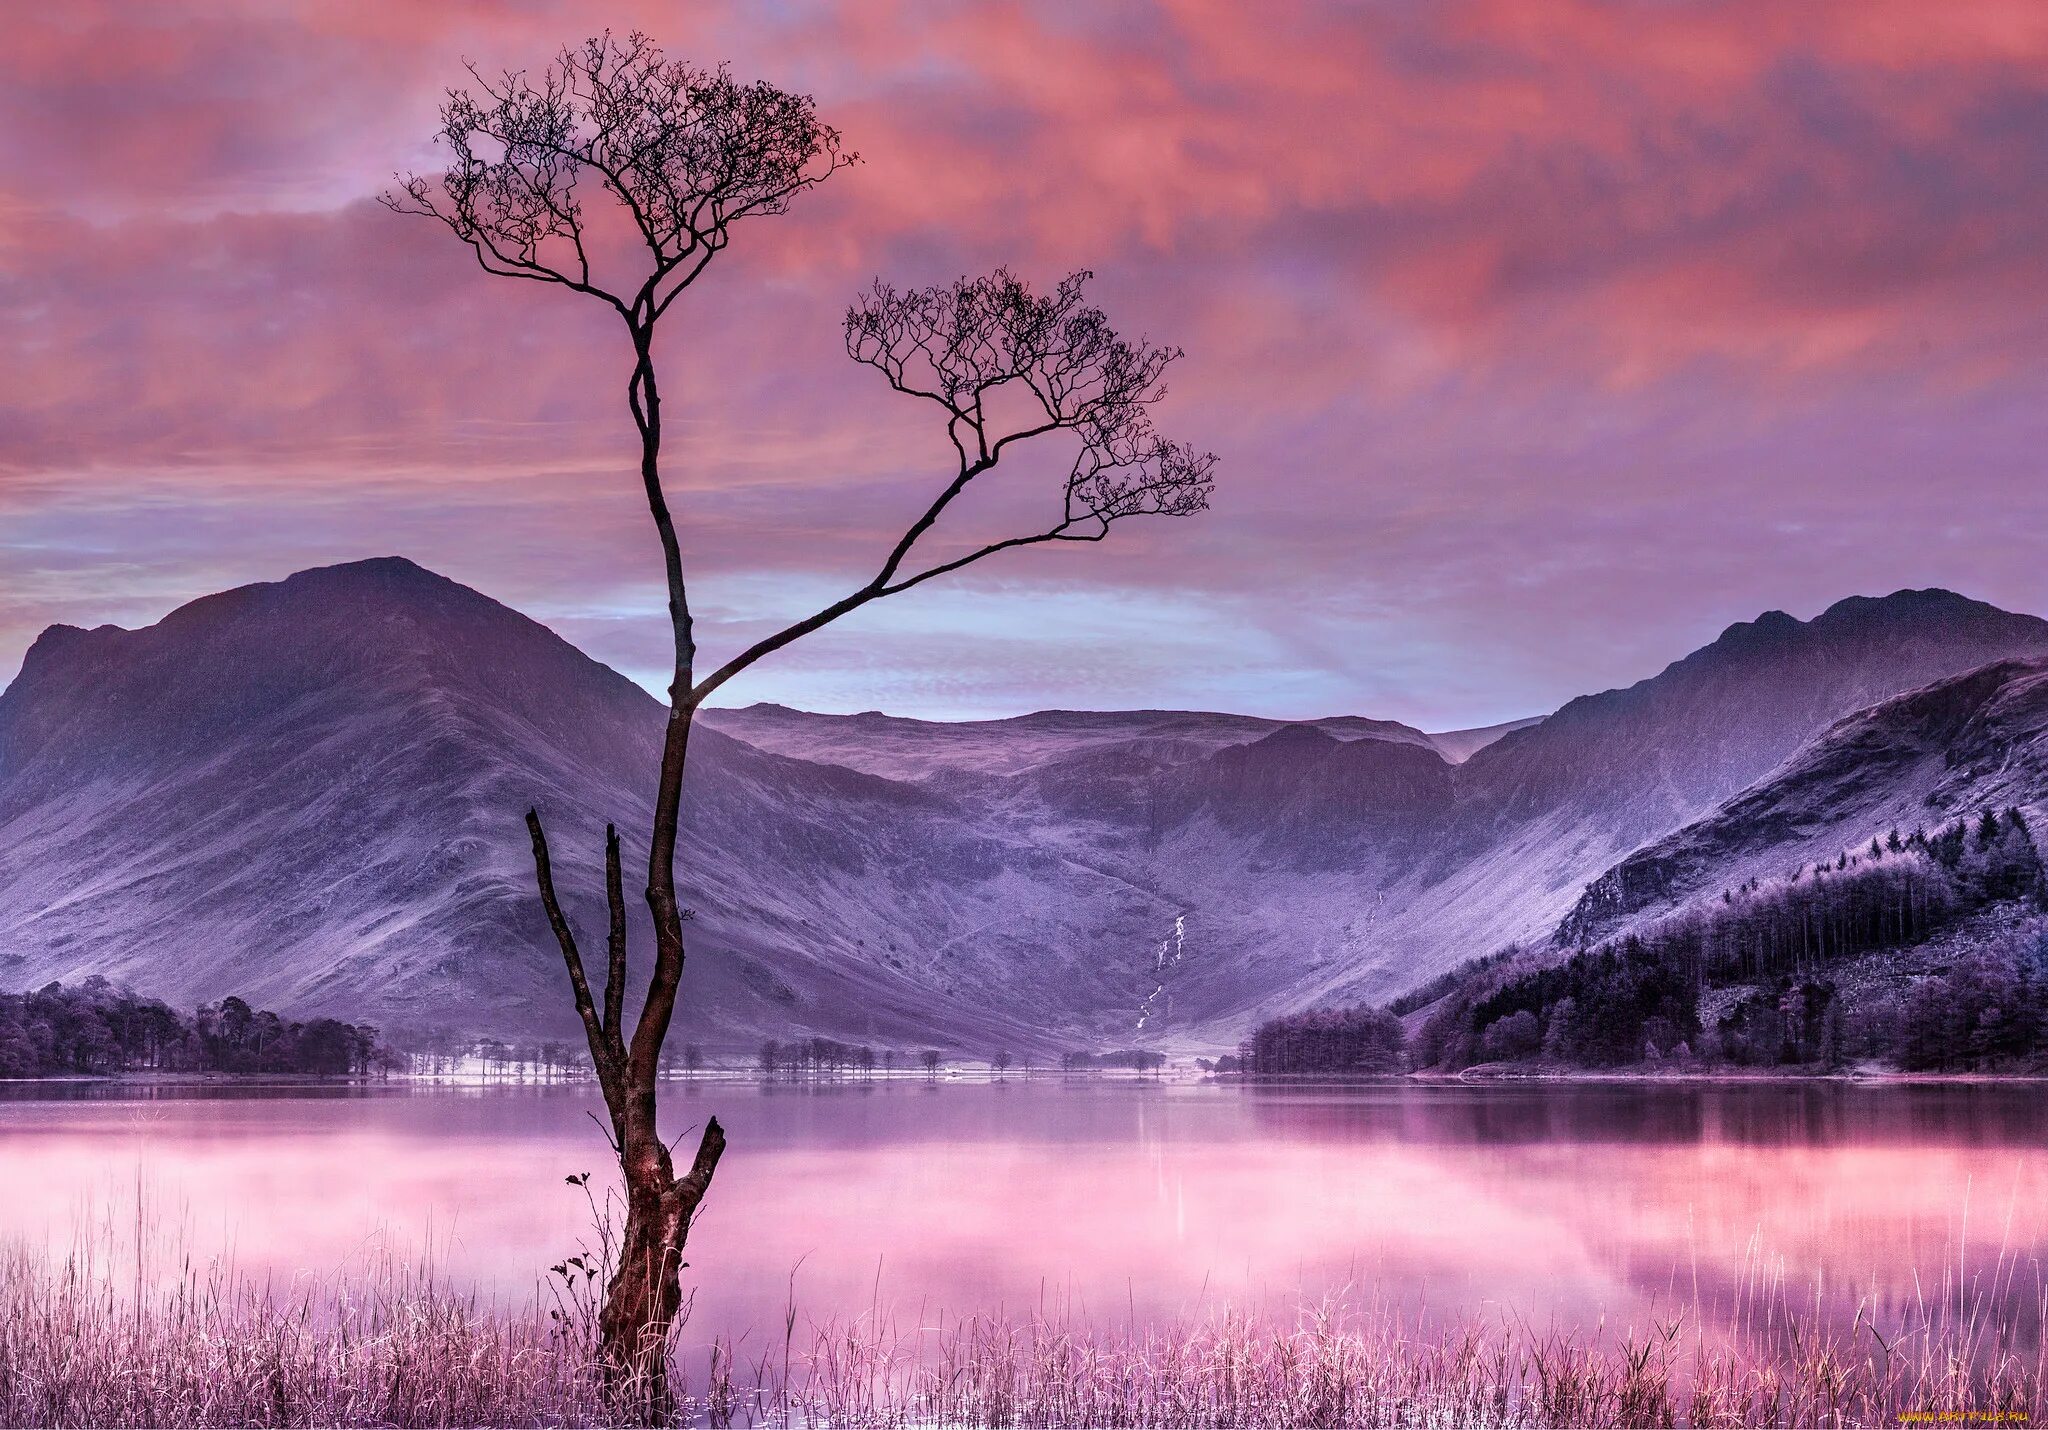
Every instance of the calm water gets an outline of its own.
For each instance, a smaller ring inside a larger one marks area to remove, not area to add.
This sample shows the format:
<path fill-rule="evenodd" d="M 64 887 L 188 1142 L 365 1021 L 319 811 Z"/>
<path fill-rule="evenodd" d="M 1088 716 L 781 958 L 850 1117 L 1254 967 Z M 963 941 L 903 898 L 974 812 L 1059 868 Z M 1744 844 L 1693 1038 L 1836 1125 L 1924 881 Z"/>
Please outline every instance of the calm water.
<path fill-rule="evenodd" d="M 1943 1297 L 1994 1302 L 2033 1333 L 2048 1234 L 2048 1093 L 2030 1087 L 1440 1088 L 1264 1089 L 1057 1079 L 992 1085 L 895 1083 L 806 1089 L 706 1083 L 671 1090 L 676 1130 L 716 1110 L 732 1145 L 690 1250 L 699 1289 L 693 1333 L 776 1330 L 791 1291 L 806 1318 L 863 1313 L 879 1300 L 903 1317 L 1049 1305 L 1099 1318 L 1145 1320 L 1252 1302 L 1276 1310 L 1342 1287 L 1417 1315 L 1511 1312 L 1539 1323 L 1626 1323 L 1694 1304 L 1721 1318 L 1777 1298 L 1847 1319 L 1862 1300 L 1884 1324 Z M 131 1224 L 139 1185 L 152 1218 L 198 1255 L 229 1254 L 247 1270 L 331 1274 L 389 1247 L 410 1258 L 429 1245 L 444 1273 L 508 1299 L 531 1297 L 539 1268 L 575 1249 L 589 1215 L 567 1174 L 604 1169 L 604 1150 L 581 1089 L 499 1087 L 479 1090 L 113 1090 L 0 1094 L 1 1235 L 62 1243 L 95 1217 Z"/>

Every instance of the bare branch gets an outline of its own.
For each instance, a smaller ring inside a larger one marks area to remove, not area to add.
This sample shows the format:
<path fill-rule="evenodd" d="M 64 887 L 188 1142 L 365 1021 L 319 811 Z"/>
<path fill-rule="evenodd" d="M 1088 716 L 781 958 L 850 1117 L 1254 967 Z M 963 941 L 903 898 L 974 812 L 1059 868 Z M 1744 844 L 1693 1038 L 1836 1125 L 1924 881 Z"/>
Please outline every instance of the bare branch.
<path fill-rule="evenodd" d="M 668 59 L 648 37 L 636 31 L 620 42 L 607 33 L 562 51 L 536 75 L 513 70 L 492 81 L 470 66 L 473 88 L 450 90 L 442 107 L 440 137 L 451 153 L 450 165 L 438 176 L 405 175 L 382 200 L 396 212 L 434 217 L 472 247 L 488 272 L 558 285 L 602 299 L 638 331 L 650 327 L 729 242 L 731 226 L 744 218 L 784 213 L 796 196 L 856 161 L 835 129 L 819 120 L 812 99 L 760 82 L 742 84 L 723 67 L 704 69 Z M 646 256 L 639 273 L 610 286 L 594 280 L 581 188 L 587 177 L 630 217 Z"/>
<path fill-rule="evenodd" d="M 880 371 L 893 389 L 941 407 L 958 463 L 956 472 L 892 547 L 873 579 L 853 593 L 751 646 L 693 687 L 693 704 L 765 656 L 867 604 L 1008 550 L 1056 542 L 1100 541 L 1114 522 L 1137 516 L 1185 516 L 1207 509 L 1216 457 L 1159 436 L 1148 412 L 1165 394 L 1164 373 L 1180 350 L 1119 336 L 1102 312 L 1082 301 L 1088 273 L 1073 273 L 1042 298 L 1003 268 L 987 276 L 904 293 L 878 282 L 845 315 L 848 356 Z M 991 542 L 906 576 L 901 571 L 954 503 L 1013 449 L 1060 432 L 1078 447 L 1060 494 L 1059 517 L 1040 531 Z M 990 414 L 988 398 L 1006 387 L 1024 394 L 1024 415 L 1000 428 Z"/>
<path fill-rule="evenodd" d="M 690 1169 L 677 1183 L 678 1203 L 686 1224 L 692 1224 L 726 1147 L 725 1133 L 714 1115 L 708 1118 Z"/>
<path fill-rule="evenodd" d="M 618 1065 L 594 1003 L 572 927 L 561 908 L 554 883 L 548 844 L 537 809 L 529 809 L 526 816 L 539 888 L 548 921 L 556 937 L 568 970 L 577 1012 L 583 1023 L 595 1070 L 608 1093 L 618 1078 Z"/>

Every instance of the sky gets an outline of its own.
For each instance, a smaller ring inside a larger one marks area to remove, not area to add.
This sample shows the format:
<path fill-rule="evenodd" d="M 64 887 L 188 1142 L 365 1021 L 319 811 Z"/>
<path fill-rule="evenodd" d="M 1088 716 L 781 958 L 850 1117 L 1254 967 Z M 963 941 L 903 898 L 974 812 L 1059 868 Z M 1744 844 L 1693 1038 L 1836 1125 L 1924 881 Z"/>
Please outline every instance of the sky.
<path fill-rule="evenodd" d="M 0 681 L 46 624 L 148 623 L 192 596 L 325 563 L 400 553 L 539 617 L 595 656 L 657 686 L 667 646 L 659 553 L 635 484 L 623 331 L 588 299 L 485 276 L 448 233 L 375 204 L 396 171 L 437 171 L 437 105 L 464 65 L 526 67 L 601 29 L 646 29 L 670 54 L 809 93 L 862 160 L 778 217 L 747 225 L 668 320 L 663 349 L 671 484 L 696 580 L 700 639 L 712 660 L 857 585 L 951 467 L 942 429 L 843 352 L 838 320 L 866 283 L 931 284 L 1005 264 L 1040 285 L 1087 267 L 1093 297 L 1120 326 L 1184 348 L 1158 425 L 1220 459 L 1209 513 L 1122 525 L 1104 544 L 1017 553 L 871 608 L 754 669 L 721 699 L 955 718 L 1047 708 L 1208 707 L 1292 718 L 1357 713 L 1442 729 L 1514 719 L 1641 676 L 1768 608 L 1808 617 L 1843 596 L 1941 585 L 2015 609 L 2048 612 L 2048 8 L 2034 0 L 1447 0 L 741 3 L 78 1 L 11 11 L 0 56 Z M 1022 473 L 994 495 L 1000 516 L 1054 496 Z"/>

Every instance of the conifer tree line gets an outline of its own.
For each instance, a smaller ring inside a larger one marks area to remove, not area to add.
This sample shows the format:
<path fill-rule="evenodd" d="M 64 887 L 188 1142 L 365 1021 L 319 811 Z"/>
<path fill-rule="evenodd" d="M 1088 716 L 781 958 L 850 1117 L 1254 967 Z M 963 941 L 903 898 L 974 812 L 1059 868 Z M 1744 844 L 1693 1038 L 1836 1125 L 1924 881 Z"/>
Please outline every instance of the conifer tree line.
<path fill-rule="evenodd" d="M 184 1015 L 155 999 L 142 998 L 96 975 L 71 988 L 55 982 L 25 994 L 0 994 L 0 1078 L 27 1078 L 140 1071 L 357 1076 L 386 1071 L 400 1063 L 373 1027 L 352 1025 L 328 1017 L 293 1022 L 232 996 Z"/>
<path fill-rule="evenodd" d="M 1404 1066 L 1453 1070 L 1493 1063 L 1541 1061 L 1581 1067 L 1612 1067 L 1671 1059 L 1746 1067 L 1830 1067 L 1861 1059 L 1884 1060 L 1907 1070 L 1954 1071 L 1993 1068 L 2048 1053 L 2048 881 L 2028 824 L 2018 809 L 1986 810 L 1937 830 L 1888 831 L 1861 847 L 1768 880 L 1757 878 L 1638 933 L 1543 960 L 1512 947 L 1454 971 L 1386 1009 L 1319 1010 L 1268 1021 L 1246 1042 L 1234 1067 L 1257 1074 L 1389 1071 Z M 1843 984 L 1844 966 L 1873 953 L 1915 945 L 1957 929 L 1958 952 L 1947 966 L 1893 992 L 1856 992 Z M 2001 924 L 1957 926 L 1993 908 L 2013 914 Z M 1429 1009 L 1404 1038 L 1399 1016 Z"/>

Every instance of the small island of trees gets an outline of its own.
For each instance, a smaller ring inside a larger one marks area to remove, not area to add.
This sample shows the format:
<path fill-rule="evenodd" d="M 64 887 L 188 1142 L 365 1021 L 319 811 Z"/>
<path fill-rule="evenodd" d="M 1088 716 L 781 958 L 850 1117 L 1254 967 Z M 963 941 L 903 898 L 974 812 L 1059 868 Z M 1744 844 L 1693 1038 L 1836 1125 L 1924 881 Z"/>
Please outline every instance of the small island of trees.
<path fill-rule="evenodd" d="M 96 975 L 70 988 L 54 982 L 26 994 L 0 994 L 0 1079 L 109 1075 L 127 1072 L 263 1074 L 345 1077 L 387 1072 L 400 1063 L 373 1027 L 353 1025 L 329 1017 L 292 1021 L 231 996 L 184 1015 L 159 1000 L 141 997 Z"/>

